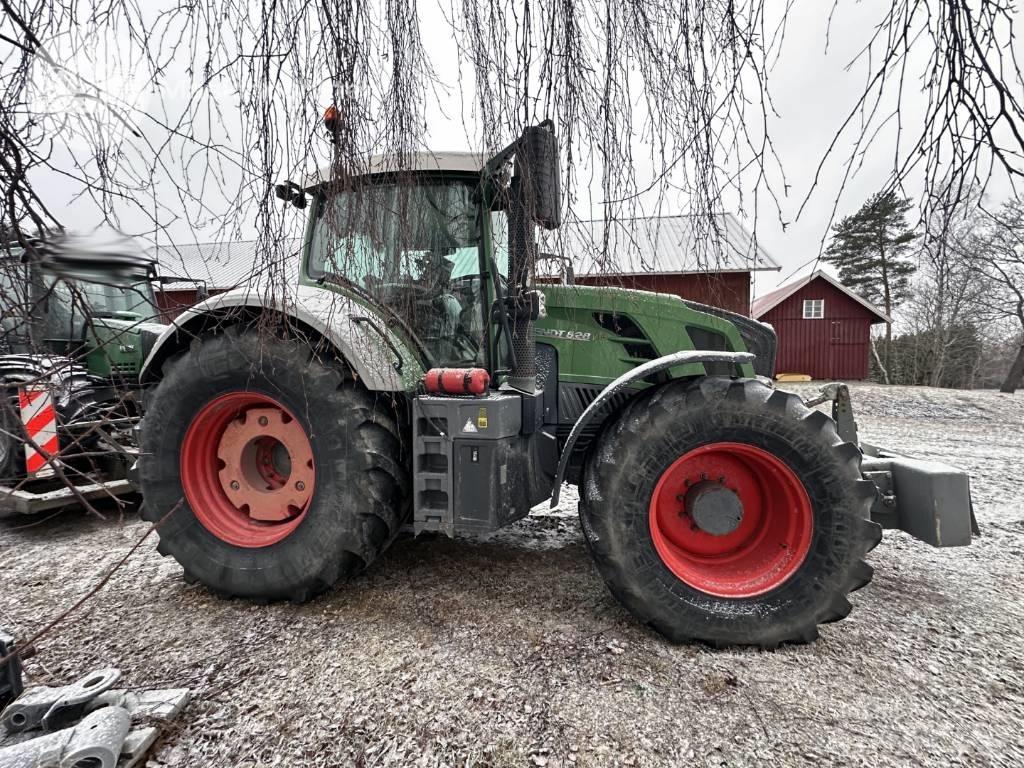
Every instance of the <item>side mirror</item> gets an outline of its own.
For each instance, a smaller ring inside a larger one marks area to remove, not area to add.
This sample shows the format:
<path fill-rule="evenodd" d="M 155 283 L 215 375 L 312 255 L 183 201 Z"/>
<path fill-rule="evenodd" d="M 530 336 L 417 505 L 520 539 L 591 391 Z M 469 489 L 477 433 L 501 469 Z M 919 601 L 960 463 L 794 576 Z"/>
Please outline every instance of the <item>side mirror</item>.
<path fill-rule="evenodd" d="M 561 224 L 559 147 L 552 120 L 546 120 L 536 126 L 527 127 L 524 131 L 516 152 L 517 171 L 523 178 L 526 205 L 528 213 L 537 225 L 550 230 L 558 228 Z"/>
<path fill-rule="evenodd" d="M 275 196 L 285 202 L 290 203 L 295 207 L 299 209 L 304 209 L 307 204 L 307 198 L 303 189 L 297 183 L 290 181 L 286 181 L 282 183 L 274 185 Z"/>

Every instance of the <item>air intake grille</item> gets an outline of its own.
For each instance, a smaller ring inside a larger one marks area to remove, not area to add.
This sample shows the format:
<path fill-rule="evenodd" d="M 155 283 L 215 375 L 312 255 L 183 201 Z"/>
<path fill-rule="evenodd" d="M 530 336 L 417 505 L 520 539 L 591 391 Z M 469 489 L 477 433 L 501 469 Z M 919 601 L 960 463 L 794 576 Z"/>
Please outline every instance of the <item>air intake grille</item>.
<path fill-rule="evenodd" d="M 647 338 L 641 327 L 628 315 L 613 313 L 594 313 L 593 317 L 600 326 L 614 335 L 624 346 L 627 355 L 631 358 L 645 360 L 655 359 L 658 355 L 654 346 Z M 638 340 L 627 342 L 622 339 Z"/>

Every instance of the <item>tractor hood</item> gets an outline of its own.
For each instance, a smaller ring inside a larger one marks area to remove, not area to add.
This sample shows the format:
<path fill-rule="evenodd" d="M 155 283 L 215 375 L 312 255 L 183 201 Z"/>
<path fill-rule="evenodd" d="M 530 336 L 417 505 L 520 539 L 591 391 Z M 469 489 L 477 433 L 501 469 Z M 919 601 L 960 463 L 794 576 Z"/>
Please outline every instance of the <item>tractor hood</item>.
<path fill-rule="evenodd" d="M 117 317 L 96 317 L 86 328 L 88 342 L 87 367 L 93 373 L 104 377 L 115 376 L 135 377 L 140 374 L 143 362 L 167 326 L 156 323 Z"/>
<path fill-rule="evenodd" d="M 605 381 L 611 373 L 618 375 L 646 362 L 675 352 L 694 350 L 737 352 L 752 351 L 758 358 L 756 366 L 748 366 L 745 375 L 765 374 L 774 365 L 774 333 L 768 326 L 717 308 L 689 304 L 678 296 L 621 288 L 587 286 L 543 285 L 547 315 L 536 322 L 535 331 L 538 342 L 550 343 L 558 349 L 561 371 L 567 366 L 579 381 Z M 684 376 L 705 374 L 704 366 L 698 365 L 680 367 L 674 375 Z"/>

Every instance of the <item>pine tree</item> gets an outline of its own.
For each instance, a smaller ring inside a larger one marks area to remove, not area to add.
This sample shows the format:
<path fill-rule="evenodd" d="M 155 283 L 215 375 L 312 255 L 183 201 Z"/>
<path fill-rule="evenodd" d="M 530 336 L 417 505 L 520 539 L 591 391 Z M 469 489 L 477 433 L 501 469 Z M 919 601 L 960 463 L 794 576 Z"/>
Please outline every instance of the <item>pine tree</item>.
<path fill-rule="evenodd" d="M 873 194 L 854 215 L 846 217 L 833 227 L 833 239 L 824 255 L 824 261 L 838 268 L 841 282 L 872 303 L 880 304 L 888 316 L 908 296 L 910 288 L 909 278 L 917 268 L 908 260 L 907 254 L 916 236 L 904 218 L 912 205 L 909 200 L 898 197 L 893 190 Z M 892 324 L 887 322 L 885 355 L 887 368 L 892 342 Z"/>

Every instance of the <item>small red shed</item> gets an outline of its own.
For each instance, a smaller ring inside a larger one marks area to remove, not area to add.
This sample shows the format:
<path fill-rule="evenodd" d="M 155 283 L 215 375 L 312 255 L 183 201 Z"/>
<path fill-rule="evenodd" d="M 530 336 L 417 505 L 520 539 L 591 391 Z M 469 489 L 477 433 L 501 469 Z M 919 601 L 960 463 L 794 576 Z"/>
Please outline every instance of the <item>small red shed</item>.
<path fill-rule="evenodd" d="M 870 335 L 872 325 L 892 321 L 888 315 L 829 275 L 819 270 L 807 277 L 789 283 L 753 301 L 752 316 L 773 326 L 778 336 L 778 348 L 776 369 L 778 373 L 805 374 L 817 379 L 862 380 L 869 377 Z"/>

